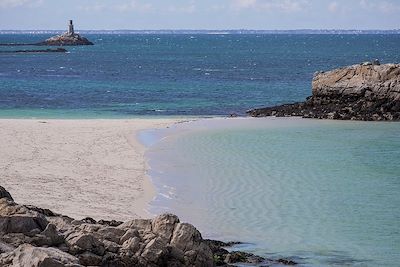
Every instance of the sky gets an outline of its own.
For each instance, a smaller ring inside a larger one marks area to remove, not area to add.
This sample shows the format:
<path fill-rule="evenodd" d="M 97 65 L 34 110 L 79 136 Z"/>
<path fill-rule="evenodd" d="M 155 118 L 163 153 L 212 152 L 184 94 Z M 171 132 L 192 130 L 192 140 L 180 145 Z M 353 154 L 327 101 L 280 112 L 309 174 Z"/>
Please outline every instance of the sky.
<path fill-rule="evenodd" d="M 276 30 L 303 29 L 400 29 L 400 0 L 185 0 L 67 0 L 0 0 L 0 30 L 60 30 L 66 28 L 67 20 L 74 19 L 75 28 L 85 30 L 108 30 L 129 29 L 133 30 L 182 29 L 241 29 Z"/>

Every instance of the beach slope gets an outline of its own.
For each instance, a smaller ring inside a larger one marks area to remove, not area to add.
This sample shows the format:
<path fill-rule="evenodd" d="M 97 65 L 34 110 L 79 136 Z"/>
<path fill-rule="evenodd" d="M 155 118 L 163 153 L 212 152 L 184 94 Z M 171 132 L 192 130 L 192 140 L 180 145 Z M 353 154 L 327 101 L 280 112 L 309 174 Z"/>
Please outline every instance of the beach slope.
<path fill-rule="evenodd" d="M 135 139 L 137 132 L 144 129 L 165 127 L 179 120 L 176 119 L 135 119 L 113 120 L 44 120 L 0 119 L 0 178 L 1 184 L 13 192 L 14 199 L 22 204 L 30 204 L 54 210 L 75 218 L 82 218 L 88 216 L 95 218 L 126 220 L 136 216 L 144 218 L 151 216 L 144 210 L 155 194 L 155 190 L 146 174 L 146 162 L 144 157 L 145 147 Z"/>

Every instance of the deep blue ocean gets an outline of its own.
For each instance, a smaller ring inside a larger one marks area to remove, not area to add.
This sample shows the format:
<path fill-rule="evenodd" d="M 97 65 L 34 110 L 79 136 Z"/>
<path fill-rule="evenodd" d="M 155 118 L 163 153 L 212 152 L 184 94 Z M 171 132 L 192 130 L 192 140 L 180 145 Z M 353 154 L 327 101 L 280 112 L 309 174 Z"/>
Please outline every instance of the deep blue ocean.
<path fill-rule="evenodd" d="M 246 110 L 255 107 L 274 105 L 302 100 L 311 94 L 311 82 L 314 72 L 362 62 L 378 58 L 382 63 L 400 62 L 400 35 L 248 35 L 131 35 L 87 34 L 87 38 L 94 42 L 95 46 L 66 47 L 70 53 L 24 54 L 0 53 L 0 117 L 119 117 L 149 115 L 222 115 L 233 113 L 244 114 Z M 0 34 L 0 43 L 34 43 L 47 38 L 51 35 L 35 34 Z M 0 51 L 9 50 L 32 49 L 36 47 L 0 47 Z"/>

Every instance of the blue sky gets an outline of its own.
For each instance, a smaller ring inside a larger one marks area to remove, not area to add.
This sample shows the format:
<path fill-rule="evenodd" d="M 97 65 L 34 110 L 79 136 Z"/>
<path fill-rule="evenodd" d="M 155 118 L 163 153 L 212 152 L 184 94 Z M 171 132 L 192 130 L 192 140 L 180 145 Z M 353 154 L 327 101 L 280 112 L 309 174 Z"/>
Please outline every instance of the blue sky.
<path fill-rule="evenodd" d="M 0 29 L 65 29 L 67 19 L 74 19 L 77 29 L 267 29 L 396 29 L 400 28 L 400 0 L 238 0 L 130 0 L 70 0 L 66 1 L 52 0 L 0 0 Z"/>

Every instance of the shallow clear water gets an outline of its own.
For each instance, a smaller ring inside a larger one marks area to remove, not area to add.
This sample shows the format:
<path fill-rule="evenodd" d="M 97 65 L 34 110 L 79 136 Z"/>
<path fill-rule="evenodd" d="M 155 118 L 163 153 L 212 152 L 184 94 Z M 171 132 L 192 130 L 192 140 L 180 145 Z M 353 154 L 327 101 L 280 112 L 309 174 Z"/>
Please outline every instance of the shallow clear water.
<path fill-rule="evenodd" d="M 358 63 L 377 58 L 384 62 L 400 62 L 400 35 L 235 35 L 151 35 L 129 34 L 122 35 L 102 34 L 88 34 L 84 35 L 96 44 L 94 46 L 66 47 L 71 53 L 16 54 L 0 53 L 0 117 L 123 117 L 135 115 L 225 115 L 233 112 L 242 114 L 249 108 L 304 100 L 311 92 L 311 80 L 314 72 Z M 46 39 L 50 35 L 36 34 L 0 34 L 0 43 L 33 43 Z M 9 50 L 31 49 L 36 47 L 2 47 L 0 51 Z"/>
<path fill-rule="evenodd" d="M 152 204 L 154 213 L 172 211 L 183 219 L 196 225 L 207 237 L 248 242 L 244 249 L 271 257 L 286 256 L 302 262 L 306 266 L 397 266 L 400 261 L 400 179 L 400 123 L 341 122 L 295 119 L 214 119 L 178 125 L 158 136 L 161 140 L 150 148 L 148 155 L 150 159 L 151 175 L 160 193 Z"/>

